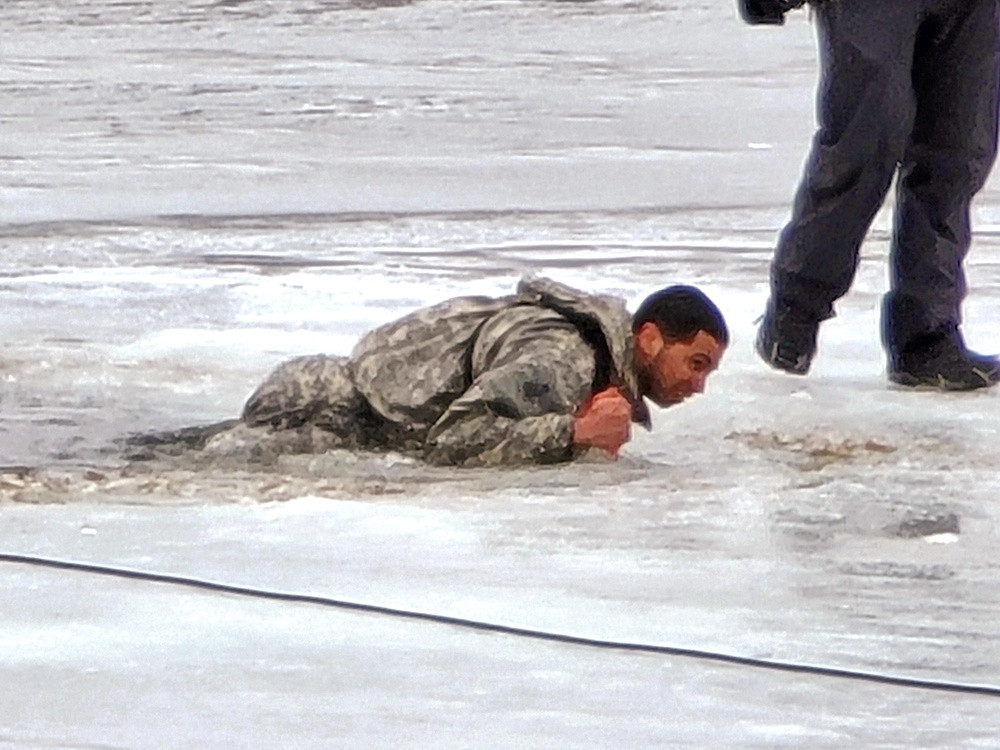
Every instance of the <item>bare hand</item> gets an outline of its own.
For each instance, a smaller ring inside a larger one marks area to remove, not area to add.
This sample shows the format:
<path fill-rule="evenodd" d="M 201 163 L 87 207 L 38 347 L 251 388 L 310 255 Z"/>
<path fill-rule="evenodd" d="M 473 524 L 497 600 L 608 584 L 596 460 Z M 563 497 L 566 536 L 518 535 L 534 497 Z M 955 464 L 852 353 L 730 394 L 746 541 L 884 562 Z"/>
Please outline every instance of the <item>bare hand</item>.
<path fill-rule="evenodd" d="M 631 404 L 617 387 L 610 387 L 592 395 L 582 408 L 573 425 L 573 442 L 577 445 L 598 447 L 616 457 L 621 447 L 630 439 L 632 410 Z"/>

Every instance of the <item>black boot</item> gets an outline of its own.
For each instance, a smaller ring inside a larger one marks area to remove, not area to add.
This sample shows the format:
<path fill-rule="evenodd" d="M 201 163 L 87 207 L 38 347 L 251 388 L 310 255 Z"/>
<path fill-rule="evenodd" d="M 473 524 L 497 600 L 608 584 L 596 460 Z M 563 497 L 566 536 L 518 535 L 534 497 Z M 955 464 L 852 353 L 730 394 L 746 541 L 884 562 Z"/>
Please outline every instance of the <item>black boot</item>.
<path fill-rule="evenodd" d="M 756 351 L 763 360 L 773 367 L 792 374 L 805 375 L 808 371 L 816 351 L 819 321 L 812 317 L 796 309 L 783 304 L 769 301 L 765 314 L 760 324 L 756 341 Z"/>
<path fill-rule="evenodd" d="M 909 387 L 927 387 L 945 391 L 961 391 L 990 387 L 1000 382 L 1000 361 L 995 357 L 982 355 L 968 350 L 957 327 L 950 327 L 945 330 L 919 337 L 899 351 L 889 351 L 888 376 L 893 383 Z"/>

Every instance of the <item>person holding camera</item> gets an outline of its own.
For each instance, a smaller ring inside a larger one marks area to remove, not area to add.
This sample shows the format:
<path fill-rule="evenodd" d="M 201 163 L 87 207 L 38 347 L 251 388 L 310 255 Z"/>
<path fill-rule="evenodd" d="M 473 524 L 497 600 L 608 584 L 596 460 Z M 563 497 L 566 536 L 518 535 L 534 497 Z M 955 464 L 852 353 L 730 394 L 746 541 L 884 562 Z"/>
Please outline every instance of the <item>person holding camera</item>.
<path fill-rule="evenodd" d="M 1000 383 L 1000 360 L 968 350 L 961 332 L 961 305 L 967 291 L 963 264 L 971 242 L 970 203 L 986 181 L 996 157 L 1000 68 L 1000 0 L 810 0 L 817 26 L 821 66 L 818 105 L 819 125 L 794 202 L 792 217 L 781 233 L 771 267 L 770 296 L 755 344 L 759 355 L 773 367 L 794 374 L 806 374 L 816 352 L 819 324 L 834 315 L 833 304 L 850 289 L 858 263 L 860 246 L 895 177 L 896 199 L 889 288 L 882 310 L 882 340 L 887 353 L 889 380 L 902 386 L 971 391 Z M 756 24 L 781 24 L 787 11 L 805 4 L 802 0 L 738 0 L 743 19 Z"/>

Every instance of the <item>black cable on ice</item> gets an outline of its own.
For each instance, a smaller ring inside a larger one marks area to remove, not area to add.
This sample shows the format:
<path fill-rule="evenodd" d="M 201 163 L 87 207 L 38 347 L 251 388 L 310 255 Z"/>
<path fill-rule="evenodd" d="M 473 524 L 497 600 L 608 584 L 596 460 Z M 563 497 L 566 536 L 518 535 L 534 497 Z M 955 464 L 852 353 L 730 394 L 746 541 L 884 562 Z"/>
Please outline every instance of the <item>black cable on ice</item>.
<path fill-rule="evenodd" d="M 717 662 L 751 668 L 882 684 L 897 687 L 1000 697 L 1000 687 L 911 678 L 806 664 L 775 661 L 673 646 L 602 640 L 436 614 L 336 599 L 320 596 L 259 589 L 179 576 L 108 566 L 33 556 L 0 553 L 0 563 L 16 564 L 150 582 L 267 600 L 308 604 L 384 616 L 422 621 L 473 630 L 593 648 L 663 655 L 695 660 Z"/>

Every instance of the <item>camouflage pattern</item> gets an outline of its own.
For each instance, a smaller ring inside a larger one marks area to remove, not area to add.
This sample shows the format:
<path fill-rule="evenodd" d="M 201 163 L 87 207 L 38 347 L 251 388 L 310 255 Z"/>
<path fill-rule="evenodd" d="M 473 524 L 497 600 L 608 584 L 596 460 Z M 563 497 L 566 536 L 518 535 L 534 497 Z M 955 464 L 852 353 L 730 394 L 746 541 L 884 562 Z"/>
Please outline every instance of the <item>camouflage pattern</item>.
<path fill-rule="evenodd" d="M 245 425 L 297 433 L 291 445 L 304 452 L 339 447 L 408 452 L 437 464 L 468 466 L 558 462 L 573 459 L 572 428 L 574 415 L 593 391 L 615 384 L 633 401 L 633 419 L 649 428 L 649 413 L 640 395 L 632 365 L 631 317 L 621 299 L 586 294 L 546 279 L 523 280 L 514 295 L 500 298 L 462 297 L 422 309 L 366 334 L 349 357 L 305 356 L 281 364 L 250 397 L 241 416 Z"/>

